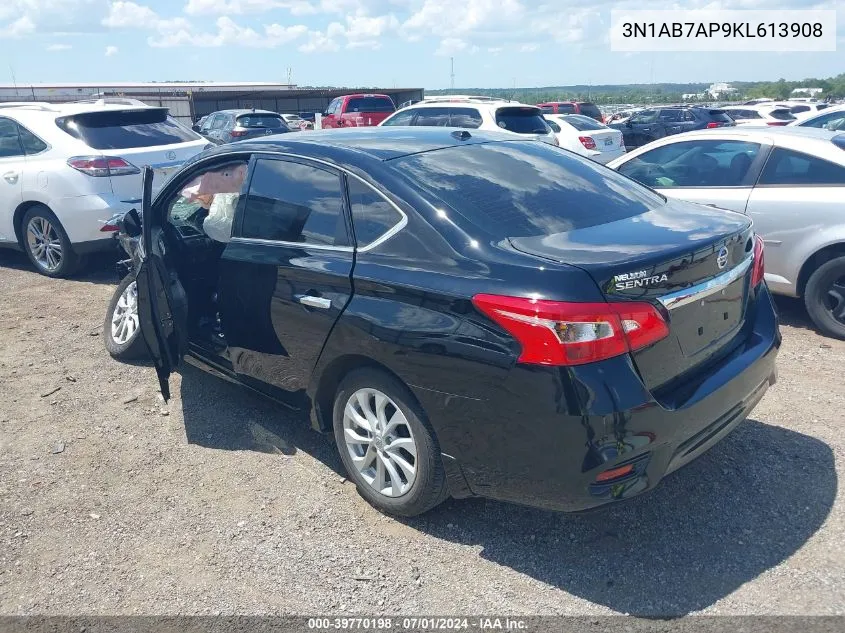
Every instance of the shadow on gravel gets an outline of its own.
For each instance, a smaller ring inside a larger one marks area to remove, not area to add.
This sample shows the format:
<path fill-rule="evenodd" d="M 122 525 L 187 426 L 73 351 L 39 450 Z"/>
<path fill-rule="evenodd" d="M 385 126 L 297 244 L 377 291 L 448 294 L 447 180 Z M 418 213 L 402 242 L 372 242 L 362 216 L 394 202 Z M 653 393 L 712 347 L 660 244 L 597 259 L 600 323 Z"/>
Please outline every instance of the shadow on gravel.
<path fill-rule="evenodd" d="M 224 378 L 188 364 L 183 364 L 179 371 L 182 377 L 180 394 L 187 439 L 189 443 L 213 449 L 251 451 L 292 455 L 301 449 L 339 474 L 343 472 L 342 465 L 332 443 L 325 437 L 313 431 L 305 413 L 288 409 Z"/>
<path fill-rule="evenodd" d="M 778 314 L 781 324 L 793 327 L 811 330 L 815 330 L 815 327 L 810 319 L 802 300 L 794 298 L 781 296 L 775 296 L 775 302 Z"/>
<path fill-rule="evenodd" d="M 117 285 L 120 280 L 116 271 L 116 264 L 121 258 L 122 251 L 115 250 L 114 252 L 105 252 L 88 255 L 82 267 L 69 281 L 85 282 L 98 284 Z M 4 248 L 0 250 L 0 269 L 6 268 L 28 272 L 35 276 L 39 275 L 25 253 Z"/>
<path fill-rule="evenodd" d="M 648 616 L 681 616 L 710 606 L 793 555 L 823 524 L 833 505 L 837 489 L 833 454 L 827 443 L 797 432 L 749 419 L 704 456 L 663 480 L 655 490 L 618 506 L 578 515 L 566 515 L 479 499 L 450 500 L 429 513 L 403 522 L 422 533 L 460 544 L 481 547 L 480 557 L 619 612 Z M 182 366 L 181 398 L 188 442 L 209 448 L 289 454 L 305 451 L 339 474 L 344 472 L 333 443 L 310 429 L 304 414 L 288 410 L 229 381 L 189 365 Z"/>
<path fill-rule="evenodd" d="M 580 515 L 563 515 L 481 500 L 450 501 L 426 515 L 405 522 L 413 528 L 442 539 L 483 548 L 480 556 L 574 595 L 624 613 L 648 616 L 679 616 L 708 607 L 794 554 L 820 527 L 832 509 L 837 488 L 833 453 L 825 443 L 807 435 L 749 420 L 707 454 L 665 479 L 655 490 L 625 504 Z"/>

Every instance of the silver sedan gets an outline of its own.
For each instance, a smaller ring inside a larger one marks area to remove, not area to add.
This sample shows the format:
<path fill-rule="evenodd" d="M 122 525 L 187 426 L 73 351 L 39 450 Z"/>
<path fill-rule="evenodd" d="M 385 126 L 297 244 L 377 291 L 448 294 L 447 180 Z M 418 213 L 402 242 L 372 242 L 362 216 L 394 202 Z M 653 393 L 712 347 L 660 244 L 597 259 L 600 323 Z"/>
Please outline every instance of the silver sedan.
<path fill-rule="evenodd" d="M 814 128 L 791 127 L 752 127 L 706 130 L 671 136 L 651 143 L 610 162 L 608 166 L 666 195 L 747 214 L 753 219 L 756 230 L 765 240 L 766 281 L 773 292 L 803 299 L 812 320 L 821 331 L 831 336 L 845 339 L 845 133 Z"/>

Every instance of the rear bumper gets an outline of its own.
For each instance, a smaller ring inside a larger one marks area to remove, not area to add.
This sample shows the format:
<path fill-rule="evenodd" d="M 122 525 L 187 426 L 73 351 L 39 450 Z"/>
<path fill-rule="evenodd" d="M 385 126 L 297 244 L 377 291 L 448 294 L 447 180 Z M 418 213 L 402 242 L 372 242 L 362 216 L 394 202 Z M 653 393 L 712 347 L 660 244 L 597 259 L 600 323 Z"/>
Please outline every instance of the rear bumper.
<path fill-rule="evenodd" d="M 76 245 L 107 240 L 112 235 L 100 231 L 105 221 L 115 214 L 121 212 L 126 212 L 133 208 L 140 208 L 140 201 L 122 200 L 110 194 L 99 194 L 61 198 L 51 201 L 50 206 L 64 228 L 72 244 Z"/>
<path fill-rule="evenodd" d="M 478 495 L 516 503 L 564 511 L 580 511 L 623 500 L 655 487 L 663 477 L 703 454 L 746 418 L 776 378 L 775 361 L 781 339 L 771 296 L 765 286 L 759 292 L 745 341 L 716 367 L 694 377 L 684 389 L 683 401 L 668 405 L 659 403 L 643 384 L 631 359 L 625 356 L 590 365 L 564 369 L 516 366 L 500 381 L 478 387 L 471 399 L 418 388 L 414 390 L 437 432 L 442 449 L 459 467 L 467 485 L 454 491 L 456 496 Z M 631 464 L 631 472 L 608 483 L 597 483 L 599 473 Z"/>
<path fill-rule="evenodd" d="M 622 156 L 626 153 L 626 150 L 621 148 L 613 151 L 601 152 L 589 152 L 589 158 L 601 164 L 605 164 L 613 160 Z"/>

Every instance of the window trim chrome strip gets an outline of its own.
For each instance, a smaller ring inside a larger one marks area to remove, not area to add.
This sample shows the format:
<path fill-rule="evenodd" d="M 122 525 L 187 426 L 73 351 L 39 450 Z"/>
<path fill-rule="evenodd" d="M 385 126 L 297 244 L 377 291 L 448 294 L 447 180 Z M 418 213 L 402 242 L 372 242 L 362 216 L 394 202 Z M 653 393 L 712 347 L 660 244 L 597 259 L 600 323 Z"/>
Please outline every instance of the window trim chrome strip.
<path fill-rule="evenodd" d="M 753 254 L 750 254 L 734 268 L 700 284 L 659 297 L 658 301 L 669 311 L 703 299 L 722 290 L 746 274 L 753 262 Z"/>

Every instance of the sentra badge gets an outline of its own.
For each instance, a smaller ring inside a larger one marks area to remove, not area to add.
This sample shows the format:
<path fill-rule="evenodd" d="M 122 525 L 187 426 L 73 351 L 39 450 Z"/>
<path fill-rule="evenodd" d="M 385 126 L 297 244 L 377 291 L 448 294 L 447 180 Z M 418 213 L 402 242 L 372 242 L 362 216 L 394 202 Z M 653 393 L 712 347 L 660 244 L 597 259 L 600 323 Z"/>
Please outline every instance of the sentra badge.
<path fill-rule="evenodd" d="M 664 273 L 659 275 L 652 275 L 646 270 L 638 271 L 617 275 L 613 279 L 615 290 L 620 291 L 646 287 L 668 281 L 668 275 Z"/>

